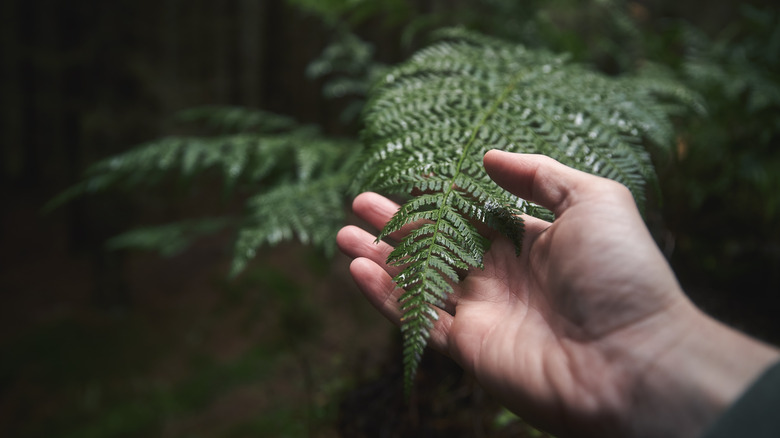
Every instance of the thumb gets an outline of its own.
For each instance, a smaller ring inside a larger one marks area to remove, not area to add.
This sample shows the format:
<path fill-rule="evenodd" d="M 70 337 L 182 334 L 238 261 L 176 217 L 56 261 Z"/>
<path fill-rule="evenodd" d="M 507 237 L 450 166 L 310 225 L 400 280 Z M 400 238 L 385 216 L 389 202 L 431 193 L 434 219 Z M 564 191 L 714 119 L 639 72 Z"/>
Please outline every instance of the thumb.
<path fill-rule="evenodd" d="M 549 209 L 558 217 L 576 198 L 579 191 L 590 190 L 589 186 L 603 179 L 572 168 L 544 155 L 512 153 L 498 150 L 491 150 L 486 153 L 483 160 L 484 166 L 489 176 L 498 184 L 515 195 Z"/>

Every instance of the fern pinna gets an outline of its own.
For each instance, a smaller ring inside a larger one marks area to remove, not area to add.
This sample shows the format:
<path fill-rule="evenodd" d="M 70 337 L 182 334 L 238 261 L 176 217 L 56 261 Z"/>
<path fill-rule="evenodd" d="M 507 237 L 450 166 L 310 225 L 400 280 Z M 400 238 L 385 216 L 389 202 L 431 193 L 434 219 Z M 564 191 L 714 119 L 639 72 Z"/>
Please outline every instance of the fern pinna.
<path fill-rule="evenodd" d="M 459 279 L 459 272 L 481 267 L 488 243 L 473 223 L 484 223 L 506 234 L 520 251 L 522 235 L 521 213 L 549 217 L 549 211 L 518 199 L 492 182 L 482 167 L 484 152 L 494 148 L 518 152 L 546 154 L 570 166 L 622 182 L 631 190 L 640 206 L 644 199 L 646 183 L 656 178 L 644 140 L 661 147 L 671 143 L 673 136 L 669 105 L 695 102 L 695 97 L 663 76 L 624 78 L 610 78 L 566 62 L 566 58 L 459 30 L 441 32 L 441 41 L 418 52 L 407 62 L 389 71 L 372 92 L 364 112 L 365 140 L 369 149 L 359 176 L 362 189 L 411 196 L 379 234 L 378 241 L 412 223 L 419 226 L 401 240 L 386 262 L 403 268 L 394 281 L 405 291 L 400 298 L 406 390 L 410 389 L 437 312 L 431 306 L 443 306 Z"/>

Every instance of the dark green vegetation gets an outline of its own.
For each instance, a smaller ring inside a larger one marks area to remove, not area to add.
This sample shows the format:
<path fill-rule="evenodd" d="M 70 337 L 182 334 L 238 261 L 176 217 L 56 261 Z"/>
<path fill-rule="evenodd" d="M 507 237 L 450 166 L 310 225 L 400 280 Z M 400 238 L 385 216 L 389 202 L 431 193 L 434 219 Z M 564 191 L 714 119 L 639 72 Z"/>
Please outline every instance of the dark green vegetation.
<path fill-rule="evenodd" d="M 507 235 L 520 251 L 523 226 L 520 213 L 550 218 L 550 212 L 512 196 L 490 180 L 482 166 L 482 157 L 490 148 L 547 155 L 576 168 L 619 181 L 629 188 L 641 206 L 645 204 L 645 183 L 657 184 L 650 157 L 643 147 L 643 137 L 660 149 L 669 149 L 674 139 L 669 114 L 682 103 L 663 101 L 668 96 L 697 105 L 696 98 L 685 88 L 664 77 L 641 77 L 609 78 L 566 62 L 565 58 L 461 30 L 448 30 L 438 33 L 442 41 L 418 51 L 408 62 L 388 71 L 370 95 L 365 111 L 363 136 L 370 145 L 358 178 L 361 186 L 376 191 L 411 196 L 377 237 L 381 240 L 409 224 L 427 222 L 405 237 L 390 255 L 387 262 L 404 268 L 394 279 L 405 292 L 400 299 L 402 303 L 406 384 L 409 391 L 436 315 L 431 306 L 442 306 L 458 281 L 458 270 L 483 267 L 482 259 L 489 246 L 473 223 L 483 223 Z"/>
<path fill-rule="evenodd" d="M 483 223 L 506 234 L 521 251 L 523 224 L 519 217 L 523 213 L 548 218 L 550 213 L 509 194 L 492 182 L 482 168 L 482 158 L 489 148 L 549 155 L 568 165 L 621 182 L 629 188 L 643 209 L 645 204 L 645 183 L 658 184 L 644 140 L 668 154 L 675 138 L 670 115 L 685 113 L 683 105 L 702 108 L 697 95 L 667 76 L 654 71 L 648 74 L 612 78 L 566 62 L 566 58 L 457 28 L 436 32 L 436 43 L 421 50 L 397 68 L 388 68 L 368 90 L 364 111 L 362 136 L 366 151 L 358 142 L 323 138 L 314 128 L 297 126 L 293 121 L 273 114 L 236 108 L 194 109 L 180 114 L 183 119 L 203 122 L 220 134 L 206 136 L 171 137 L 145 144 L 90 167 L 84 180 L 53 201 L 55 207 L 78 196 L 159 185 L 162 178 L 173 173 L 188 182 L 212 168 L 221 173 L 227 191 L 239 184 L 256 193 L 247 198 L 244 216 L 238 225 L 232 272 L 238 275 L 261 247 L 294 239 L 332 251 L 337 229 L 344 224 L 343 198 L 365 189 L 411 197 L 377 237 L 383 239 L 409 224 L 427 221 L 401 241 L 387 261 L 404 269 L 394 280 L 406 292 L 402 297 L 405 381 L 409 393 L 436 315 L 431 306 L 442 306 L 458 281 L 458 271 L 479 268 L 490 243 L 480 235 L 474 223 Z M 111 240 L 108 246 L 158 249 L 166 255 L 186 247 L 188 239 L 218 230 L 230 221 L 210 218 L 131 231 Z"/>
<path fill-rule="evenodd" d="M 485 245 L 464 221 L 477 218 L 504 230 L 516 203 L 485 180 L 478 165 L 482 151 L 492 147 L 539 152 L 620 180 L 632 188 L 652 228 L 692 296 L 707 309 L 769 340 L 780 339 L 773 317 L 778 287 L 778 176 L 778 12 L 722 4 L 702 14 L 658 2 L 501 2 L 307 1 L 289 1 L 305 13 L 279 2 L 228 2 L 224 5 L 136 2 L 103 9 L 84 4 L 44 16 L 29 6 L 9 2 L 3 15 L 21 20 L 4 26 L 4 146 L 2 163 L 10 200 L 33 208 L 74 182 L 87 164 L 149 142 L 89 169 L 87 182 L 69 194 L 96 193 L 52 212 L 48 219 L 68 219 L 58 232 L 22 232 L 32 222 L 21 210 L 4 220 L 3 291 L 10 294 L 4 340 L 2 420 L 21 436 L 139 436 L 230 435 L 235 436 L 376 435 L 375 431 L 431 436 L 453 430 L 465 435 L 510 433 L 512 424 L 462 376 L 426 353 L 410 410 L 397 392 L 403 380 L 394 365 L 383 365 L 376 351 L 399 348 L 357 298 L 345 299 L 344 259 L 323 262 L 333 251 L 334 230 L 347 221 L 347 200 L 359 187 L 397 193 L 440 191 L 411 198 L 397 225 L 422 214 L 441 219 L 412 238 L 396 255 L 402 264 L 421 253 L 415 247 L 431 248 L 407 303 L 422 315 L 407 342 L 408 375 L 424 342 L 427 305 L 446 293 L 447 263 L 478 266 Z M 268 252 L 268 246 L 292 238 L 316 245 L 323 253 L 289 246 Z M 160 262 L 126 248 L 155 249 L 174 258 Z M 443 34 L 435 30 L 456 24 L 499 40 L 460 30 Z M 464 94 L 433 94 L 438 83 Z M 38 185 L 37 203 L 21 197 Z M 437 126 L 446 108 L 450 127 Z M 395 409 L 398 422 L 382 422 Z M 57 263 L 69 253 L 76 263 Z M 52 251 L 34 250 L 59 241 Z M 400 351 L 386 362 L 400 362 Z"/>

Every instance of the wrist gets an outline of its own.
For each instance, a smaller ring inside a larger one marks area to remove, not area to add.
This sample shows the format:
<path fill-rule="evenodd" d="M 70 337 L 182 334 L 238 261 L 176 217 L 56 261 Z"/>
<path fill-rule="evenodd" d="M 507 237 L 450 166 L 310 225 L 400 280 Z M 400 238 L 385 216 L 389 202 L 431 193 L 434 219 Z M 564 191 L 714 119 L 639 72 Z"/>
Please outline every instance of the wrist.
<path fill-rule="evenodd" d="M 674 312 L 670 312 L 672 320 L 667 321 L 668 326 L 658 332 L 655 348 L 645 349 L 640 355 L 638 363 L 646 364 L 638 369 L 628 395 L 630 415 L 625 425 L 629 436 L 659 436 L 696 437 L 732 404 L 763 371 L 779 358 L 777 350 L 738 332 L 705 315 L 687 302 Z"/>

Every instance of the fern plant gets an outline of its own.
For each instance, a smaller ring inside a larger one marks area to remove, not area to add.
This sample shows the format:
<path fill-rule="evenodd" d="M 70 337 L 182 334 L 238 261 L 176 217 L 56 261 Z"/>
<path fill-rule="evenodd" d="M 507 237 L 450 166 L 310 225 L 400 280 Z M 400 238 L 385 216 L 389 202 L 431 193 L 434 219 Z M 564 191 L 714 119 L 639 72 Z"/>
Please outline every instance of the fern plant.
<path fill-rule="evenodd" d="M 553 220 L 551 212 L 518 198 L 493 183 L 482 168 L 482 156 L 489 149 L 545 154 L 576 168 L 619 181 L 632 191 L 640 207 L 644 204 L 646 186 L 657 184 L 647 145 L 665 152 L 673 142 L 674 132 L 671 116 L 688 108 L 701 109 L 698 98 L 657 67 L 631 77 L 607 77 L 568 61 L 566 57 L 458 29 L 439 31 L 434 44 L 418 52 L 407 62 L 393 68 L 371 62 L 370 48 L 349 37 L 343 50 L 332 49 L 310 67 L 309 74 L 322 77 L 342 65 L 358 65 L 356 69 L 345 68 L 351 79 L 333 82 L 332 90 L 348 90 L 359 97 L 364 94 L 362 146 L 358 141 L 326 139 L 316 128 L 299 125 L 288 118 L 260 111 L 237 108 L 209 108 L 186 111 L 182 116 L 186 121 L 204 123 L 218 132 L 211 136 L 170 137 L 152 142 L 92 166 L 85 179 L 54 201 L 55 205 L 84 194 L 116 188 L 139 188 L 172 173 L 187 178 L 214 168 L 222 173 L 228 191 L 238 186 L 256 193 L 248 198 L 242 219 L 211 218 L 137 230 L 111 240 L 114 247 L 142 246 L 169 253 L 179 251 L 191 238 L 228 226 L 235 227 L 237 235 L 231 273 L 236 274 L 244 268 L 259 247 L 295 238 L 333 251 L 335 233 L 344 221 L 344 199 L 363 189 L 408 196 L 406 202 L 378 235 L 379 240 L 411 223 L 420 225 L 399 243 L 387 263 L 404 267 L 394 281 L 406 292 L 401 296 L 405 389 L 409 393 L 436 315 L 431 306 L 442 306 L 459 280 L 459 272 L 480 267 L 490 242 L 478 233 L 476 223 L 484 223 L 509 237 L 519 252 L 522 242 L 522 213 Z M 374 87 L 364 85 L 373 77 Z"/>
<path fill-rule="evenodd" d="M 374 55 L 374 47 L 351 32 L 339 29 L 331 43 L 323 49 L 322 54 L 307 65 L 306 74 L 309 78 L 316 79 L 325 78 L 322 91 L 324 97 L 331 99 L 348 98 L 349 102 L 341 112 L 340 121 L 345 124 L 351 123 L 358 118 L 365 103 L 365 98 L 371 86 L 388 67 L 377 61 Z"/>
<path fill-rule="evenodd" d="M 640 206 L 644 205 L 646 184 L 655 184 L 655 175 L 646 144 L 665 151 L 673 141 L 673 127 L 669 114 L 685 105 L 699 106 L 696 96 L 657 71 L 640 77 L 610 78 L 567 62 L 566 57 L 524 47 L 453 28 L 439 33 L 440 42 L 418 52 L 407 62 L 387 72 L 372 94 L 365 110 L 365 140 L 369 148 L 358 177 L 363 189 L 411 195 L 379 234 L 380 240 L 410 223 L 422 224 L 402 240 L 388 258 L 388 264 L 404 267 L 394 280 L 405 291 L 401 297 L 405 387 L 410 389 L 436 315 L 431 306 L 442 306 L 458 280 L 458 271 L 480 268 L 489 243 L 480 235 L 473 223 L 483 223 L 506 234 L 520 251 L 523 213 L 550 219 L 551 213 L 508 193 L 490 180 L 482 166 L 482 157 L 488 149 L 545 154 L 575 168 L 616 180 L 628 186 Z"/>
<path fill-rule="evenodd" d="M 210 171 L 221 172 L 227 192 L 240 186 L 252 193 L 247 199 L 244 213 L 240 218 L 230 217 L 205 218 L 137 229 L 113 238 L 109 243 L 109 247 L 153 249 L 167 255 L 181 251 L 195 238 L 229 227 L 234 228 L 236 233 L 231 275 L 239 274 L 254 256 L 258 247 L 295 239 L 321 248 L 330 255 L 335 251 L 335 235 L 345 219 L 343 201 L 360 152 L 357 141 L 347 139 L 332 139 L 322 136 L 316 127 L 299 125 L 290 118 L 263 111 L 232 107 L 200 107 L 181 112 L 179 119 L 190 124 L 205 125 L 216 134 L 205 136 L 173 136 L 155 140 L 92 165 L 87 171 L 84 180 L 72 187 L 50 202 L 49 210 L 76 197 L 109 190 L 150 188 L 172 174 L 188 180 Z"/>

